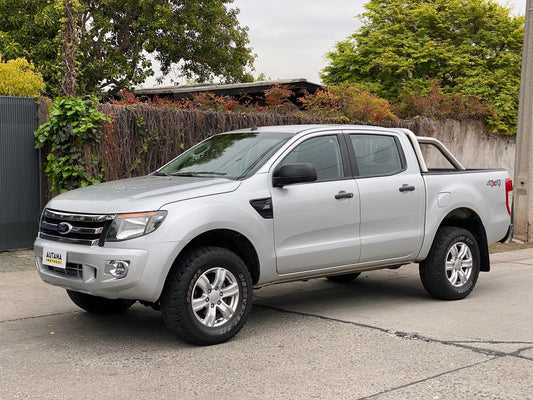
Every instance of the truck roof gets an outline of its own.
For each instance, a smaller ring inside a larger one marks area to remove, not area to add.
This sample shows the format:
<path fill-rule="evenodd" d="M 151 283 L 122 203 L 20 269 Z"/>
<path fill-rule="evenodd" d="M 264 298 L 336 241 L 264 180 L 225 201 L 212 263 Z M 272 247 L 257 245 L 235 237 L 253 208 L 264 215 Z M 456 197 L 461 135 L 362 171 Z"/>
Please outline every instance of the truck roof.
<path fill-rule="evenodd" d="M 386 130 L 398 132 L 403 132 L 404 130 L 400 128 L 392 128 L 376 126 L 364 125 L 331 124 L 308 124 L 306 125 L 284 125 L 262 126 L 259 127 L 255 126 L 248 128 L 230 131 L 224 133 L 238 133 L 254 131 L 261 133 L 262 132 L 273 132 L 285 133 L 295 135 L 305 131 L 310 132 L 338 129 L 345 130 L 362 129 L 372 131 L 381 131 Z"/>
<path fill-rule="evenodd" d="M 430 144 L 436 147 L 456 170 L 465 170 L 464 166 L 460 163 L 446 147 L 437 139 L 430 137 L 417 136 L 410 130 L 403 128 L 385 127 L 365 125 L 329 124 L 308 124 L 306 125 L 285 125 L 265 126 L 259 127 L 255 126 L 223 133 L 223 134 L 246 133 L 254 132 L 261 133 L 272 133 L 285 134 L 289 136 L 294 136 L 298 134 L 320 132 L 331 130 L 344 130 L 348 131 L 361 130 L 368 132 L 375 132 L 377 133 L 385 131 L 393 132 L 406 135 L 412 145 L 418 160 L 422 172 L 428 172 L 428 170 L 419 143 Z"/>

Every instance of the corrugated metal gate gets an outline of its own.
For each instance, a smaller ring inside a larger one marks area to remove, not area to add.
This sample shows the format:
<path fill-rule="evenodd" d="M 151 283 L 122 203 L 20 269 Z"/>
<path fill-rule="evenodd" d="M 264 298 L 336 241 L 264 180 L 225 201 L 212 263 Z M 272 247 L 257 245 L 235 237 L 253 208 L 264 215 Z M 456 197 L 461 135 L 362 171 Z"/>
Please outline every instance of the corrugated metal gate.
<path fill-rule="evenodd" d="M 37 234 L 40 209 L 40 195 L 39 154 L 34 148 L 34 132 L 37 127 L 37 107 L 35 99 L 31 98 L 8 97 L 0 96 L 0 250 L 23 248 L 31 247 Z"/>

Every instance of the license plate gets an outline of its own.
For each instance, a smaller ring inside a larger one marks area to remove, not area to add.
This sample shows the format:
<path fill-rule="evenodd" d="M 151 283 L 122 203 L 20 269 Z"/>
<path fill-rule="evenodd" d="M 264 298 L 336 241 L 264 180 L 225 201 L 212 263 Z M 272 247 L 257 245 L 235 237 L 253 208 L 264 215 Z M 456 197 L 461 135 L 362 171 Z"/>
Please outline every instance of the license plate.
<path fill-rule="evenodd" d="M 43 264 L 46 265 L 53 266 L 59 268 L 65 269 L 67 262 L 67 251 L 55 248 L 43 247 Z"/>

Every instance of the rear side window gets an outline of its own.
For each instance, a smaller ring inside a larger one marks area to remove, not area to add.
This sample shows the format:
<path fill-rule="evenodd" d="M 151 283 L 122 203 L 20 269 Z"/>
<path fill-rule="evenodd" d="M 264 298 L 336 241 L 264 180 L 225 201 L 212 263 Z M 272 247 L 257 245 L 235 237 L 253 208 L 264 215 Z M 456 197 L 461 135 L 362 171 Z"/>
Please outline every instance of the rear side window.
<path fill-rule="evenodd" d="M 401 155 L 398 148 L 395 138 L 391 136 L 379 135 L 350 135 L 352 145 L 355 153 L 359 174 L 359 176 L 364 177 L 391 175 L 401 172 L 404 168 Z"/>
<path fill-rule="evenodd" d="M 293 149 L 284 159 L 280 165 L 291 163 L 309 163 L 313 165 L 317 172 L 317 181 L 322 181 L 342 179 L 344 175 L 339 143 L 335 134 L 307 139 L 303 142 Z"/>

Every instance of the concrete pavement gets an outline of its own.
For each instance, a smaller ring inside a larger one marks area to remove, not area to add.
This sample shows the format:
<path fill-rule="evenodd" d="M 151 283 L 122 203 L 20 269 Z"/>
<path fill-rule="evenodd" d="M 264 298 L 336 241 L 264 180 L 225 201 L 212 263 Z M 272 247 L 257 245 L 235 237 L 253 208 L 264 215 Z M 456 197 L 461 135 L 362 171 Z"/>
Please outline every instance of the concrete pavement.
<path fill-rule="evenodd" d="M 389 270 L 364 273 L 354 282 L 342 285 L 321 279 L 262 288 L 255 292 L 254 308 L 244 329 L 231 342 L 211 347 L 194 347 L 179 341 L 164 327 L 159 312 L 137 305 L 121 316 L 96 317 L 83 312 L 71 303 L 64 290 L 41 283 L 31 264 L 31 252 L 0 253 L 0 272 L 0 286 L 0 399 L 201 399 L 214 397 L 221 399 L 533 399 L 533 249 L 492 255 L 492 272 L 482 273 L 473 294 L 460 302 L 435 301 L 425 294 L 415 265 Z"/>
<path fill-rule="evenodd" d="M 33 254 L 33 250 L 27 250 L 4 251 L 0 251 L 0 272 L 9 272 L 16 271 L 33 270 L 34 267 L 33 262 L 34 257 Z"/>

